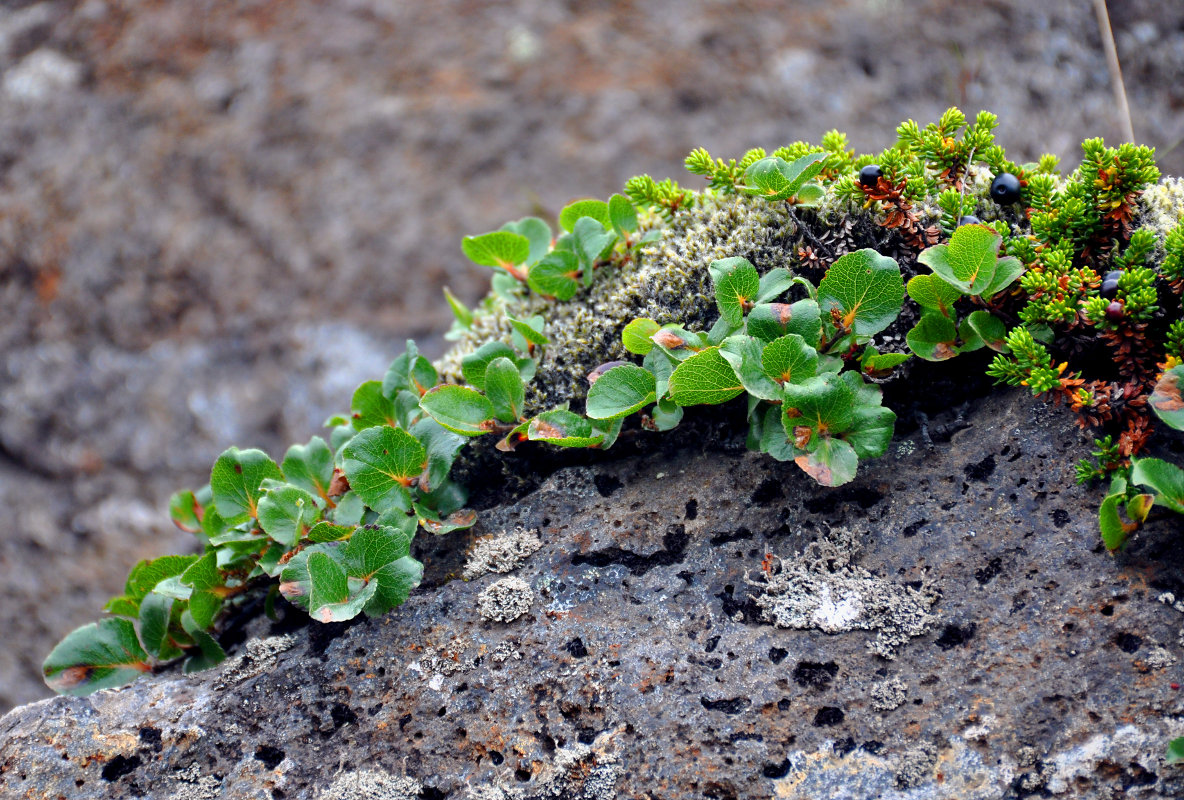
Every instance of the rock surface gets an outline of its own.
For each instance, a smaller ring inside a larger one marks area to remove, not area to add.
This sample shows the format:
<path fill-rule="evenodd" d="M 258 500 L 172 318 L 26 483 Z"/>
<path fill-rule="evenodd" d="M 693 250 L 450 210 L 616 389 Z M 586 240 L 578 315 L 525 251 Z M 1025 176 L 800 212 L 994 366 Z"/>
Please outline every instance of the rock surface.
<path fill-rule="evenodd" d="M 509 573 L 535 595 L 527 613 L 507 624 L 482 619 L 477 597 L 506 573 L 445 581 L 461 567 L 454 557 L 428 561 L 428 588 L 383 619 L 291 630 L 265 625 L 222 669 L 189 677 L 162 675 L 84 699 L 58 698 L 24 706 L 0 720 L 0 796 L 16 798 L 479 798 L 842 798 L 1178 797 L 1184 794 L 1184 771 L 1161 760 L 1167 739 L 1184 734 L 1184 695 L 1179 689 L 1184 578 L 1178 520 L 1150 524 L 1118 558 L 1100 550 L 1093 513 L 1096 497 L 1075 485 L 1070 455 L 1081 442 L 1067 415 L 1017 393 L 990 396 L 964 417 L 933 420 L 927 435 L 915 428 L 846 488 L 821 491 L 796 469 L 734 448 L 704 452 L 684 451 L 559 470 L 534 494 L 484 513 L 474 536 L 539 530 L 543 544 Z M 770 624 L 805 575 L 814 591 L 814 606 L 798 595 L 790 628 Z M 877 640 L 885 630 L 899 634 L 889 649 Z"/>
<path fill-rule="evenodd" d="M 488 272 L 465 264 L 458 240 L 530 213 L 551 215 L 574 196 L 606 196 L 639 171 L 683 179 L 682 158 L 697 145 L 725 156 L 843 128 L 860 151 L 884 148 L 902 117 L 930 121 L 951 103 L 1001 114 L 1000 140 L 1018 160 L 1053 151 L 1073 165 L 1082 137 L 1119 134 L 1092 4 L 1077 1 L 809 0 L 793 3 L 663 0 L 484 3 L 462 0 L 419 3 L 355 0 L 225 3 L 206 0 L 16 0 L 0 8 L 0 419 L 0 502 L 8 511 L 0 544 L 0 598 L 12 647 L 0 649 L 0 710 L 47 695 L 38 667 L 55 640 L 95 616 L 136 560 L 188 547 L 163 513 L 169 492 L 203 483 L 215 456 L 230 444 L 275 452 L 309 437 L 328 413 L 343 410 L 355 385 L 380 375 L 404 338 L 415 335 L 436 356 L 448 313 L 439 291 L 445 283 L 470 302 L 487 286 Z M 1159 147 L 1164 172 L 1184 174 L 1184 5 L 1156 0 L 1110 0 L 1139 138 Z"/>

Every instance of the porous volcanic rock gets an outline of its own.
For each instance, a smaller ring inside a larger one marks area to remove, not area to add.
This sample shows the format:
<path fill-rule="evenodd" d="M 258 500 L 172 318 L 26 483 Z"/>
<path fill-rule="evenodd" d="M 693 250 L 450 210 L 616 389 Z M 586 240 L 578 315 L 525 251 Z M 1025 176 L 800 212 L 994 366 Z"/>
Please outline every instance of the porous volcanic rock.
<path fill-rule="evenodd" d="M 989 396 L 957 419 L 951 414 L 899 436 L 887 457 L 867 465 L 852 484 L 832 491 L 816 487 L 795 467 L 732 448 L 664 453 L 560 470 L 530 496 L 485 512 L 473 536 L 538 529 L 544 545 L 511 574 L 533 588 L 535 603 L 508 625 L 481 619 L 476 597 L 502 574 L 446 581 L 457 559 L 428 561 L 428 588 L 382 619 L 293 630 L 260 620 L 256 637 L 221 669 L 193 676 L 161 675 L 83 699 L 57 698 L 18 708 L 0 721 L 0 796 L 15 798 L 587 798 L 823 798 L 1181 797 L 1184 771 L 1162 761 L 1168 739 L 1184 734 L 1184 700 L 1179 690 L 1184 573 L 1177 520 L 1154 522 L 1117 558 L 1099 547 L 1094 510 L 1098 497 L 1073 483 L 1072 456 L 1082 443 L 1068 416 L 1014 393 Z M 794 628 L 773 627 L 763 615 L 772 586 L 785 599 L 789 575 L 804 568 L 830 592 L 809 615 L 798 597 Z M 904 632 L 890 652 L 873 644 L 888 629 Z M 907 598 L 895 606 L 868 598 Z"/>

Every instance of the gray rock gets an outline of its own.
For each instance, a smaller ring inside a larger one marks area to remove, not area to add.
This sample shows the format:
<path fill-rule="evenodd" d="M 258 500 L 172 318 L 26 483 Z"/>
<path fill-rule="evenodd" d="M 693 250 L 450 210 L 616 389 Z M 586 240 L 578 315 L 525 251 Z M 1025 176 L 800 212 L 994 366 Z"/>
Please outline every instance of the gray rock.
<path fill-rule="evenodd" d="M 1184 794 L 1184 774 L 1162 762 L 1166 742 L 1184 733 L 1184 699 L 1170 684 L 1179 677 L 1181 611 L 1173 606 L 1184 576 L 1175 520 L 1149 524 L 1121 556 L 1098 546 L 1094 493 L 1075 485 L 1068 453 L 1082 444 L 1068 415 L 1011 392 L 989 396 L 967 412 L 968 427 L 931 450 L 918 430 L 844 488 L 820 490 L 794 466 L 747 453 L 681 450 L 559 471 L 521 501 L 486 511 L 473 538 L 508 529 L 540 530 L 542 545 L 514 573 L 538 595 L 529 612 L 510 624 L 484 620 L 476 606 L 497 575 L 420 590 L 401 608 L 381 619 L 308 628 L 276 639 L 253 639 L 220 670 L 191 676 L 163 674 L 86 698 L 57 698 L 18 708 L 0 720 L 0 796 L 95 798 L 327 798 L 441 796 L 487 800 L 542 798 L 832 797 L 904 800 L 1027 796 L 1166 798 Z M 856 624 L 772 625 L 760 603 L 768 587 L 807 566 L 811 573 L 910 588 L 916 595 L 887 592 L 883 602 L 911 606 L 921 597 L 932 624 L 899 642 L 892 663 L 869 648 L 878 631 Z M 275 633 L 259 619 L 256 634 Z"/>

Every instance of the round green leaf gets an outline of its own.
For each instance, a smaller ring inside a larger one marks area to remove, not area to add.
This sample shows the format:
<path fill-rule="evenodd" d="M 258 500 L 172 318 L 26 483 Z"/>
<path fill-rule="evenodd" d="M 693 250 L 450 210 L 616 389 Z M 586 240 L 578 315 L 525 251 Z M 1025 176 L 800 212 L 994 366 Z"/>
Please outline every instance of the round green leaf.
<path fill-rule="evenodd" d="M 525 387 L 515 363 L 507 358 L 501 357 L 489 362 L 484 376 L 485 382 L 485 394 L 493 409 L 495 415 L 501 422 L 512 423 L 522 421 L 525 396 Z"/>
<path fill-rule="evenodd" d="M 526 217 L 514 222 L 506 223 L 501 229 L 525 237 L 529 243 L 529 253 L 524 263 L 529 266 L 535 263 L 547 254 L 551 246 L 551 231 L 548 224 L 542 219 L 535 217 Z"/>
<path fill-rule="evenodd" d="M 961 290 L 951 285 L 939 276 L 931 274 L 929 275 L 918 275 L 909 280 L 907 287 L 907 292 L 912 299 L 924 308 L 934 310 L 951 319 L 954 317 L 954 303 L 964 294 Z"/>
<path fill-rule="evenodd" d="M 1177 513 L 1184 514 L 1184 469 L 1166 461 L 1154 458 L 1132 459 L 1132 467 L 1130 475 L 1130 482 L 1152 488 L 1156 494 L 1156 501 Z"/>
<path fill-rule="evenodd" d="M 334 465 L 332 452 L 322 438 L 313 436 L 307 445 L 293 445 L 288 448 L 281 466 L 284 477 L 287 481 L 315 495 L 326 498 L 332 481 Z"/>
<path fill-rule="evenodd" d="M 501 268 L 510 271 L 517 265 L 526 261 L 530 255 L 530 241 L 525 236 L 507 231 L 496 231 L 473 237 L 465 237 L 462 241 L 462 249 L 466 256 L 475 263 L 484 266 Z"/>
<path fill-rule="evenodd" d="M 872 249 L 867 248 L 845 254 L 831 265 L 818 287 L 818 302 L 825 316 L 833 308 L 838 308 L 845 326 L 859 336 L 870 336 L 889 326 L 900 313 L 904 295 L 904 287 L 900 269 L 895 260 L 881 255 Z"/>
<path fill-rule="evenodd" d="M 718 347 L 711 347 L 694 354 L 682 361 L 670 376 L 668 390 L 670 397 L 680 406 L 723 403 L 741 394 L 744 388 L 731 366 L 721 355 Z"/>
<path fill-rule="evenodd" d="M 110 618 L 78 628 L 69 634 L 49 653 L 42 666 L 44 678 L 49 687 L 60 693 L 82 696 L 101 689 L 117 687 L 130 682 L 143 673 L 151 671 L 148 653 L 141 647 L 132 620 L 120 618 Z"/>
<path fill-rule="evenodd" d="M 878 458 L 885 454 L 893 436 L 896 416 L 892 410 L 881 406 L 872 406 L 860 405 L 855 408 L 850 428 L 842 434 L 842 438 L 851 444 L 860 459 Z"/>
<path fill-rule="evenodd" d="M 278 466 L 262 451 L 255 449 L 240 450 L 233 446 L 222 453 L 213 467 L 210 482 L 214 503 L 219 516 L 231 525 L 237 524 L 257 515 L 257 503 L 261 493 L 261 483 L 268 478 L 282 480 L 283 476 Z"/>
<path fill-rule="evenodd" d="M 317 506 L 312 495 L 297 486 L 286 485 L 268 490 L 259 501 L 259 525 L 272 539 L 290 549 L 294 547 L 306 534 L 308 530 L 321 516 L 321 511 Z"/>
<path fill-rule="evenodd" d="M 409 510 L 411 500 L 408 487 L 426 466 L 427 456 L 424 446 L 405 430 L 385 426 L 367 429 L 358 433 L 342 451 L 343 467 L 351 488 L 371 508 L 381 513 L 393 508 Z"/>
<path fill-rule="evenodd" d="M 760 291 L 760 277 L 755 268 L 746 259 L 729 259 L 725 261 L 740 262 L 729 265 L 715 283 L 715 298 L 722 317 L 733 329 L 743 325 L 745 312 L 752 307 Z M 725 262 L 715 261 L 712 266 L 721 265 Z"/>
<path fill-rule="evenodd" d="M 480 391 L 485 389 L 485 372 L 489 363 L 498 358 L 503 357 L 513 360 L 516 354 L 509 345 L 499 341 L 490 341 L 482 345 L 475 351 L 463 357 L 461 366 L 464 379 L 471 386 Z"/>
<path fill-rule="evenodd" d="M 799 334 L 811 347 L 817 347 L 821 338 L 821 321 L 819 305 L 814 301 L 807 298 L 791 304 L 777 303 L 764 303 L 756 305 L 748 315 L 745 322 L 747 333 L 767 343 L 787 334 Z"/>
<path fill-rule="evenodd" d="M 784 424 L 787 432 L 798 426 L 806 425 L 816 430 L 837 433 L 844 431 L 851 425 L 856 398 L 856 392 L 842 376 L 828 372 L 809 379 L 800 384 L 788 383 L 784 385 L 785 399 L 783 404 Z"/>
<path fill-rule="evenodd" d="M 661 327 L 656 321 L 646 318 L 636 318 L 626 325 L 622 333 L 623 345 L 628 352 L 643 356 L 648 354 L 653 349 L 654 344 L 651 338 Z"/>
<path fill-rule="evenodd" d="M 612 226 L 609 204 L 596 199 L 584 199 L 572 202 L 560 211 L 558 222 L 564 231 L 572 232 L 578 220 L 584 217 L 590 217 L 600 223 L 603 228 L 608 228 Z"/>
<path fill-rule="evenodd" d="M 624 417 L 636 412 L 656 401 L 656 381 L 654 375 L 647 370 L 634 365 L 625 364 L 611 369 L 602 374 L 590 388 L 586 399 L 586 415 L 593 419 L 609 420 Z"/>
<path fill-rule="evenodd" d="M 363 383 L 356 389 L 351 401 L 351 424 L 358 430 L 381 425 L 398 425 L 394 402 L 383 393 L 383 382 L 372 380 Z"/>
<path fill-rule="evenodd" d="M 529 440 L 546 442 L 553 445 L 565 447 L 597 447 L 604 441 L 604 434 L 595 432 L 589 420 L 575 413 L 562 409 L 545 412 L 530 420 L 526 433 Z"/>
<path fill-rule="evenodd" d="M 822 437 L 815 450 L 795 458 L 795 463 L 821 485 L 830 487 L 842 485 L 851 481 L 855 476 L 858 465 L 858 458 L 852 445 L 841 439 Z"/>
<path fill-rule="evenodd" d="M 494 408 L 489 399 L 475 390 L 455 385 L 443 385 L 427 393 L 421 400 L 421 407 L 442 426 L 456 433 L 466 436 L 478 436 L 488 433 L 496 427 Z"/>
<path fill-rule="evenodd" d="M 906 335 L 907 345 L 921 358 L 932 361 L 940 361 L 949 359 L 958 355 L 958 349 L 956 345 L 957 332 L 952 321 L 938 312 L 924 313 L 918 323 Z"/>
<path fill-rule="evenodd" d="M 815 349 L 807 344 L 802 336 L 795 334 L 788 334 L 772 341 L 764 348 L 761 363 L 764 374 L 780 384 L 791 383 L 801 383 L 817 375 L 818 355 Z"/>
<path fill-rule="evenodd" d="M 997 232 L 985 225 L 962 225 L 955 230 L 948 245 L 936 245 L 928 248 L 919 255 L 918 260 L 951 285 L 970 295 L 980 295 L 992 285 L 995 275 L 999 249 L 1002 238 Z"/>
<path fill-rule="evenodd" d="M 527 278 L 530 288 L 538 294 L 549 296 L 561 301 L 570 300 L 580 288 L 581 266 L 578 256 L 572 252 L 555 250 L 530 267 Z"/>
<path fill-rule="evenodd" d="M 986 310 L 977 310 L 970 313 L 967 318 L 966 323 L 983 342 L 989 348 L 997 352 L 1008 352 L 1009 350 L 1005 342 L 1006 336 L 1006 328 L 1003 321 Z"/>
<path fill-rule="evenodd" d="M 635 208 L 628 198 L 620 194 L 614 194 L 609 198 L 608 207 L 609 215 L 613 228 L 622 236 L 628 233 L 635 232 L 638 228 L 638 220 Z"/>

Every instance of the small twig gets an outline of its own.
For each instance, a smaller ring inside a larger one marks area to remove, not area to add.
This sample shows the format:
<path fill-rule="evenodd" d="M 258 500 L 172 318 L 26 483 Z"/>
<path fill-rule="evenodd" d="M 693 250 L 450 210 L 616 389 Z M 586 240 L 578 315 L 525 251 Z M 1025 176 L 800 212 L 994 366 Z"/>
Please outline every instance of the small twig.
<path fill-rule="evenodd" d="M 1124 126 L 1124 135 L 1127 142 L 1134 143 L 1135 139 L 1132 120 L 1126 94 L 1116 47 L 1105 0 L 1093 0 L 1102 41 L 1109 68 L 1114 96 L 1120 112 L 1119 122 Z"/>

